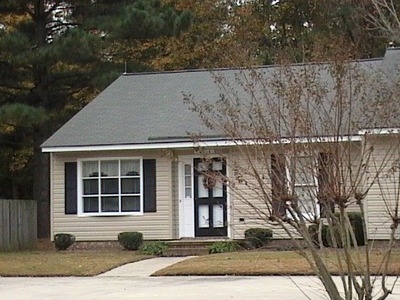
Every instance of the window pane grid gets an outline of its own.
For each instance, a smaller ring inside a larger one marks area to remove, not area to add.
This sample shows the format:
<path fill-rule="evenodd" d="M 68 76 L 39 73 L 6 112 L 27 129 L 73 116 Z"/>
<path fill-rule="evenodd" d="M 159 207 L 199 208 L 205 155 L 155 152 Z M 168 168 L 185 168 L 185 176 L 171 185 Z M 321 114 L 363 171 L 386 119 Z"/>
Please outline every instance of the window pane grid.
<path fill-rule="evenodd" d="M 108 213 L 141 212 L 141 196 L 142 192 L 141 179 L 141 160 L 137 159 L 117 160 L 86 161 L 82 163 L 82 189 L 83 213 Z"/>
<path fill-rule="evenodd" d="M 192 173 L 191 168 L 193 167 L 189 164 L 185 164 L 184 167 L 184 182 L 185 198 L 191 198 L 192 196 Z"/>
<path fill-rule="evenodd" d="M 296 194 L 298 198 L 299 202 L 299 208 L 303 215 L 311 216 L 315 214 L 316 200 L 317 183 L 316 178 L 316 162 L 313 156 L 307 156 L 299 156 L 291 157 L 290 164 L 290 170 L 288 170 L 288 183 L 292 186 L 294 194 Z"/>

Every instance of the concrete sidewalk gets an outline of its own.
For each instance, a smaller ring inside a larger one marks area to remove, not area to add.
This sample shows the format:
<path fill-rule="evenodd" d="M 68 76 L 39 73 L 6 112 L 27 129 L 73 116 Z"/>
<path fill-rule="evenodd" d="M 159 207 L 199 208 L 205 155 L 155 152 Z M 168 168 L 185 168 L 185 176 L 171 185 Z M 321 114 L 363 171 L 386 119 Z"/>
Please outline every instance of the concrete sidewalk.
<path fill-rule="evenodd" d="M 102 277 L 127 277 L 125 276 L 132 277 L 138 277 L 143 278 L 148 277 L 157 271 L 164 268 L 174 264 L 188 259 L 193 258 L 193 255 L 188 257 L 160 257 L 148 259 L 132 263 L 127 264 L 116 268 L 97 276 Z"/>

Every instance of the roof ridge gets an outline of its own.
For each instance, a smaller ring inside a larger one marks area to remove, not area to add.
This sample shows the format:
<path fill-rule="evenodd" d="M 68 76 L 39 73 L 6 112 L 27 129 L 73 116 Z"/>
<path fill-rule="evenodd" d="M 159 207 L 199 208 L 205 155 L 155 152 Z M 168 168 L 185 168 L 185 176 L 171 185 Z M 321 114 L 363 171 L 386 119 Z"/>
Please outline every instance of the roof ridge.
<path fill-rule="evenodd" d="M 277 68 L 281 65 L 264 65 L 244 67 L 230 67 L 212 68 L 208 69 L 204 68 L 196 69 L 169 70 L 150 71 L 142 72 L 126 72 L 122 73 L 122 76 L 130 76 L 145 75 L 168 74 L 196 73 L 207 72 L 212 72 L 229 71 L 236 70 L 257 69 Z M 323 65 L 329 63 L 326 61 L 324 62 L 314 62 L 294 63 L 289 65 L 295 67 L 297 66 L 312 65 Z M 348 61 L 352 63 L 357 62 L 364 62 L 384 60 L 382 56 L 377 58 L 371 58 L 359 59 Z"/>

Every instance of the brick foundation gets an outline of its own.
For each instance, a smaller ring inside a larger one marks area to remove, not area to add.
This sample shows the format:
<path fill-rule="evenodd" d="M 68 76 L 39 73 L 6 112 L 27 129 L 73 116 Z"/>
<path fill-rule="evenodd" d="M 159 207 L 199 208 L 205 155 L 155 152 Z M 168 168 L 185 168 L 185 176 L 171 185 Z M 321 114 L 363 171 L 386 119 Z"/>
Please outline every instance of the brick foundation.
<path fill-rule="evenodd" d="M 79 241 L 73 244 L 68 250 L 73 250 L 71 251 L 78 250 L 123 250 L 124 248 L 120 245 L 118 241 L 93 241 L 89 242 Z"/>

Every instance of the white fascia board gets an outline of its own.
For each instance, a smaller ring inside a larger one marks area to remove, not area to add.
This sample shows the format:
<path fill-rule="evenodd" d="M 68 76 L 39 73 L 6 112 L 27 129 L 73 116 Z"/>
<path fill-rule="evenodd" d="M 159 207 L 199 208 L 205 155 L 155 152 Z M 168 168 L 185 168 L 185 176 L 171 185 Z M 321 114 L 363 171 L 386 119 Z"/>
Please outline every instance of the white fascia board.
<path fill-rule="evenodd" d="M 378 135 L 395 134 L 399 134 L 400 132 L 400 128 L 377 128 L 373 129 L 363 129 L 359 131 L 359 134 L 362 135 L 372 134 L 373 135 Z"/>
<path fill-rule="evenodd" d="M 337 142 L 361 141 L 362 137 L 358 135 L 352 135 L 354 136 L 332 137 L 302 137 L 290 139 L 291 138 L 283 138 L 279 140 L 271 141 L 267 141 L 263 139 L 256 140 L 252 139 L 212 141 L 194 142 L 182 142 L 166 143 L 144 144 L 111 145 L 85 146 L 79 146 L 47 147 L 43 147 L 42 152 L 50 153 L 73 152 L 98 151 L 127 150 L 140 150 L 163 149 L 181 149 L 186 148 L 209 147 L 224 147 L 231 146 L 254 145 L 271 145 L 288 144 L 292 142 L 299 143 L 314 143 Z"/>
<path fill-rule="evenodd" d="M 182 148 L 205 147 L 211 146 L 215 147 L 224 146 L 230 146 L 235 144 L 230 141 L 213 141 L 211 142 L 186 142 L 166 143 L 144 144 L 137 144 L 115 145 L 109 145 L 87 146 L 78 146 L 48 147 L 43 147 L 41 152 L 66 152 L 89 151 L 99 151 L 122 150 L 134 150 L 163 149 Z"/>

